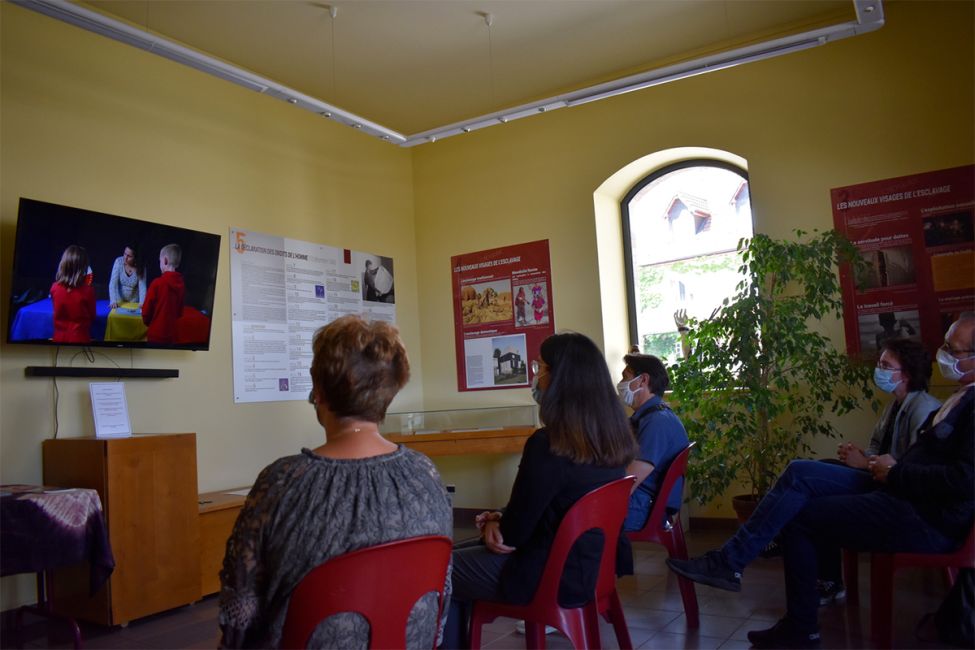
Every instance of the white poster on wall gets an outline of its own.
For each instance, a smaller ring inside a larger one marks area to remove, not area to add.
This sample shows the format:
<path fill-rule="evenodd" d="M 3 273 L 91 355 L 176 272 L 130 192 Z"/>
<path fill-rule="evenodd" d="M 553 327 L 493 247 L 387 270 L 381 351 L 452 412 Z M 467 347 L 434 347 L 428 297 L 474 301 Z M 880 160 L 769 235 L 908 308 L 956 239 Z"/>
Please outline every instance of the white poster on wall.
<path fill-rule="evenodd" d="M 235 403 L 307 399 L 311 386 L 309 371 L 312 358 L 311 339 L 318 328 L 345 314 L 359 314 L 368 319 L 395 322 L 395 290 L 393 262 L 391 258 L 237 229 L 230 229 L 230 256 L 234 397 Z"/>

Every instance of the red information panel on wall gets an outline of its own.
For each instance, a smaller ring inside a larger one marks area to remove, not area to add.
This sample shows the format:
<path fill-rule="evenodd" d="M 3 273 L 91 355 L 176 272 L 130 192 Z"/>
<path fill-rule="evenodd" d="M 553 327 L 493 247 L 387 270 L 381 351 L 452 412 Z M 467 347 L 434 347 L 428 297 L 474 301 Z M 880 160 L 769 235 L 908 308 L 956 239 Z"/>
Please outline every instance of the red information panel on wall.
<path fill-rule="evenodd" d="M 975 203 L 975 165 L 960 167 L 833 189 L 831 193 L 835 227 L 855 244 L 868 266 L 865 276 L 854 281 L 849 268 L 841 269 L 847 349 L 849 353 L 875 357 L 884 340 L 901 335 L 921 340 L 932 355 L 943 340 L 944 332 L 959 313 L 975 308 L 975 247 L 973 241 L 973 207 Z"/>
<path fill-rule="evenodd" d="M 530 361 L 537 358 L 541 342 L 554 332 L 554 312 L 552 300 L 550 262 L 548 240 L 532 242 L 455 256 L 451 258 L 458 388 L 462 391 L 524 387 L 530 385 Z"/>

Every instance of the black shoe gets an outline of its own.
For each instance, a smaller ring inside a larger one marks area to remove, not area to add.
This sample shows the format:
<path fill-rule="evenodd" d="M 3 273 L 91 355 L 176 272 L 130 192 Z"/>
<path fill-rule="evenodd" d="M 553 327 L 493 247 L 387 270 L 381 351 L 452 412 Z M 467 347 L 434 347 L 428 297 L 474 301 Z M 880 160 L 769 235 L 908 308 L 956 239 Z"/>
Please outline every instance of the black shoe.
<path fill-rule="evenodd" d="M 803 650 L 820 648 L 821 644 L 819 632 L 807 633 L 801 633 L 788 619 L 782 619 L 769 629 L 763 630 L 749 631 L 746 636 L 754 648 L 765 649 Z"/>
<path fill-rule="evenodd" d="M 699 583 L 730 591 L 737 592 L 741 591 L 741 574 L 730 567 L 718 551 L 710 551 L 704 555 L 686 560 L 668 558 L 666 562 L 672 571 L 682 576 Z"/>
<path fill-rule="evenodd" d="M 817 591 L 819 598 L 819 602 L 820 606 L 828 605 L 834 602 L 839 602 L 845 600 L 847 592 L 842 582 L 838 582 L 822 580 L 817 580 Z"/>

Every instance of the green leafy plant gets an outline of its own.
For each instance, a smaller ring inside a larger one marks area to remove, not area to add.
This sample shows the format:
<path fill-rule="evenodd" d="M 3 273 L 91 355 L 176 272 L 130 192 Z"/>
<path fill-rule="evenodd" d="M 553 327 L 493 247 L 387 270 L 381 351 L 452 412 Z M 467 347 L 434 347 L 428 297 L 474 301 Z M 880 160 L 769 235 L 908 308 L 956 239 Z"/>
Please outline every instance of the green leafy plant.
<path fill-rule="evenodd" d="M 827 414 L 844 415 L 872 397 L 871 369 L 836 349 L 830 339 L 814 329 L 815 322 L 825 318 L 840 318 L 842 303 L 837 267 L 844 262 L 856 269 L 863 264 L 853 244 L 834 231 L 810 234 L 796 230 L 796 241 L 774 240 L 761 234 L 739 242 L 743 279 L 735 292 L 706 320 L 691 320 L 688 338 L 691 354 L 671 369 L 674 404 L 698 450 L 688 470 L 688 481 L 695 497 L 703 504 L 723 494 L 736 481 L 757 497 L 766 494 L 788 461 L 809 450 L 811 437 L 837 435 Z"/>

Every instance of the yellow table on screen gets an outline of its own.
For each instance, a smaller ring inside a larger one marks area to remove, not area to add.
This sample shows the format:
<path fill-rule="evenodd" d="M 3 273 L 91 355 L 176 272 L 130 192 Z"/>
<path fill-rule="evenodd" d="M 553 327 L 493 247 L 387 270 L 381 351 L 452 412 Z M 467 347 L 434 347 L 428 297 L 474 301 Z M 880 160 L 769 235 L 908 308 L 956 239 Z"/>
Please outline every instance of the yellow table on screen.
<path fill-rule="evenodd" d="M 141 312 L 133 314 L 118 311 L 122 309 L 139 310 L 139 304 L 133 302 L 119 303 L 119 308 L 111 310 L 108 316 L 105 337 L 105 341 L 144 341 L 146 336 L 147 328 L 143 322 Z"/>

